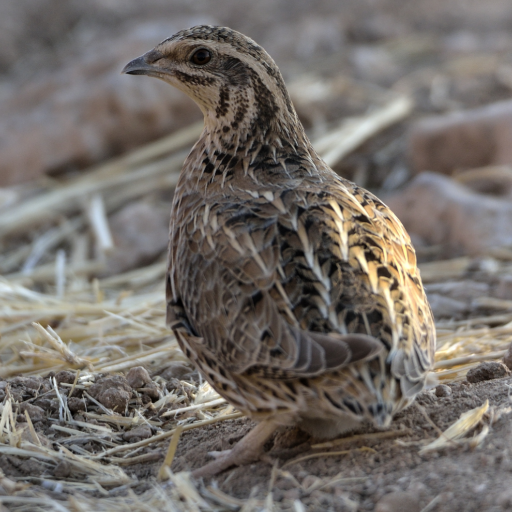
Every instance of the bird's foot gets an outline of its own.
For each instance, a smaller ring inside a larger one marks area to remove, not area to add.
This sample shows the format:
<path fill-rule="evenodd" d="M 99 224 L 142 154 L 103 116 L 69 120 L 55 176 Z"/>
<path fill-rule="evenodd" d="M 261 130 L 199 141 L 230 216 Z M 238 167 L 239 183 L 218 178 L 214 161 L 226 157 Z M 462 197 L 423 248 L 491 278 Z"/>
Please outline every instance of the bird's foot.
<path fill-rule="evenodd" d="M 232 466 L 241 466 L 258 460 L 263 452 L 264 445 L 275 430 L 276 426 L 274 422 L 268 420 L 260 423 L 234 446 L 232 449 L 218 452 L 210 452 L 215 458 L 215 460 L 192 472 L 192 476 L 196 478 L 209 478 L 218 474 Z"/>

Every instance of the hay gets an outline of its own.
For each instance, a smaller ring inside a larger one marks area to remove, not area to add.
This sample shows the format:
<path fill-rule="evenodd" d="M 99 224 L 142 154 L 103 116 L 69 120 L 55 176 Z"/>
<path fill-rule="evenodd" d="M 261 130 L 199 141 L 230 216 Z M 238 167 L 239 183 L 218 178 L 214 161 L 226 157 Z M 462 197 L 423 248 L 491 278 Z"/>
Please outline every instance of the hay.
<path fill-rule="evenodd" d="M 475 408 L 462 414 L 459 419 L 444 432 L 442 432 L 439 438 L 425 446 L 420 450 L 420 454 L 424 454 L 434 450 L 438 450 L 460 444 L 462 438 L 468 434 L 472 430 L 481 422 L 485 414 L 489 408 L 489 403 L 487 399 L 482 406 Z M 484 439 L 488 432 L 488 427 L 485 425 L 481 433 L 474 437 L 471 443 L 472 448 L 478 446 Z"/>
<path fill-rule="evenodd" d="M 197 123 L 177 133 L 96 168 L 57 186 L 40 181 L 35 195 L 20 193 L 16 204 L 0 210 L 0 370 L 0 380 L 19 375 L 34 376 L 71 369 L 80 371 L 71 387 L 86 392 L 99 373 L 125 372 L 134 366 L 143 366 L 154 376 L 172 361 L 186 361 L 172 333 L 165 326 L 164 282 L 165 260 L 118 275 L 97 278 L 105 268 L 105 258 L 114 245 L 107 216 L 129 201 L 174 188 L 187 149 L 197 138 L 201 128 Z M 255 510 L 264 506 L 282 506 L 272 502 L 271 491 L 264 502 L 250 498 L 243 503 L 212 487 L 198 487 L 187 473 L 173 474 L 169 468 L 181 431 L 242 417 L 206 384 L 200 385 L 183 381 L 181 387 L 165 393 L 151 406 L 164 412 L 155 420 L 147 420 L 137 404 L 130 404 L 128 416 L 109 410 L 89 396 L 94 404 L 84 415 L 90 422 L 74 420 L 55 382 L 50 395 L 59 401 L 59 423 L 51 427 L 68 435 L 56 448 L 35 431 L 28 415 L 26 429 L 17 429 L 11 399 L 0 405 L 0 453 L 25 457 L 27 461 L 36 460 L 52 469 L 63 463 L 70 467 L 69 477 L 43 480 L 29 477 L 16 481 L 0 474 L 0 486 L 5 492 L 0 502 L 13 510 L 52 511 L 223 510 Z M 438 322 L 439 338 L 435 374 L 443 382 L 463 379 L 468 369 L 485 360 L 500 359 L 512 339 L 511 302 L 483 299 L 477 303 L 479 312 L 485 307 L 489 314 L 466 320 Z M 318 146 L 331 163 L 337 162 L 372 136 L 407 116 L 413 107 L 409 97 L 384 94 L 379 100 L 380 106 L 363 116 L 339 123 L 317 140 Z M 142 448 L 168 442 L 172 438 L 168 456 L 150 490 L 138 495 L 131 489 L 138 483 L 122 468 L 158 459 L 157 452 L 139 453 Z M 465 276 L 473 261 L 466 257 L 448 261 L 427 263 L 420 268 L 425 282 L 434 283 Z M 120 427 L 127 428 L 148 424 L 154 434 L 149 438 L 129 445 L 118 433 Z M 490 254 L 496 268 L 507 272 L 510 253 Z M 104 451 L 92 455 L 81 446 L 88 441 L 99 443 Z M 361 436 L 366 439 L 405 435 L 402 431 Z M 342 441 L 313 446 L 317 449 L 346 444 Z M 305 509 L 299 500 L 289 504 L 296 511 Z M 110 496 L 112 488 L 125 492 L 121 497 Z M 319 452 L 298 460 L 325 455 Z"/>

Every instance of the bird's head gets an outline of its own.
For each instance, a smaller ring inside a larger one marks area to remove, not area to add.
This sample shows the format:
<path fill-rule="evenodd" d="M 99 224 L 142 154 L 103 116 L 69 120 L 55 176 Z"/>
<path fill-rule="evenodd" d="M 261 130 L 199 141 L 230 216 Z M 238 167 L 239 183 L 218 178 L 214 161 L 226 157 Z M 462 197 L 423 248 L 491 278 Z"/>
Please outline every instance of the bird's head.
<path fill-rule="evenodd" d="M 203 25 L 181 31 L 157 45 L 154 49 L 129 63 L 122 71 L 127 74 L 154 76 L 167 82 L 184 92 L 196 102 L 204 113 L 206 125 L 227 135 L 230 132 L 244 130 L 267 130 L 277 129 L 280 124 L 293 125 L 298 121 L 280 72 L 274 61 L 266 51 L 249 38 L 240 33 L 225 27 L 216 27 Z"/>

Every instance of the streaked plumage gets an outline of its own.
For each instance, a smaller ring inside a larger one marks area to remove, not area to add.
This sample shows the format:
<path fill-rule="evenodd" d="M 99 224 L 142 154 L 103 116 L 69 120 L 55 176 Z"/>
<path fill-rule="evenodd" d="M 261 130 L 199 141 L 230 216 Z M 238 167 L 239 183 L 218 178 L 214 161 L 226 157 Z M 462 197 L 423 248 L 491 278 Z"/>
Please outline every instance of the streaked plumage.
<path fill-rule="evenodd" d="M 272 58 L 252 40 L 228 28 L 201 26 L 179 32 L 124 68 L 126 73 L 154 75 L 181 89 L 196 101 L 206 117 L 204 131 L 183 165 L 172 206 L 167 283 L 168 322 L 184 351 L 220 395 L 261 424 L 230 453 L 195 473 L 206 476 L 253 458 L 277 425 L 298 425 L 319 437 L 332 437 L 354 427 L 362 418 L 383 426 L 421 390 L 433 361 L 435 338 L 433 319 L 421 282 L 410 240 L 399 220 L 376 196 L 334 173 L 315 153 L 295 112 L 280 73 Z"/>

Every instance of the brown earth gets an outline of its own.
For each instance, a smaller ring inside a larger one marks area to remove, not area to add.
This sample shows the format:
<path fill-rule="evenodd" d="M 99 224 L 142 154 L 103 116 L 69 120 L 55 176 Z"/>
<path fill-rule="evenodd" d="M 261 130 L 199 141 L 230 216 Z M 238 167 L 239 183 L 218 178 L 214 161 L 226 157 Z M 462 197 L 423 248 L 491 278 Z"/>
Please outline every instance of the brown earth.
<path fill-rule="evenodd" d="M 510 420 L 510 394 L 511 376 L 472 384 L 466 381 L 439 386 L 421 394 L 414 405 L 397 415 L 389 430 L 378 432 L 368 426 L 346 437 L 346 441 L 332 448 L 315 448 L 316 441 L 297 429 L 280 430 L 267 445 L 263 460 L 249 466 L 229 469 L 214 479 L 221 491 L 236 498 L 265 498 L 271 490 L 273 501 L 284 506 L 298 499 L 310 510 L 356 511 L 367 510 L 420 511 L 430 503 L 432 507 L 425 510 L 457 512 L 510 510 L 512 506 L 510 483 L 512 476 L 512 424 Z M 18 401 L 17 429 L 27 425 L 21 410 L 27 411 L 43 444 L 69 446 L 65 440 L 70 436 L 52 427 L 60 424 L 58 406 L 48 378 L 16 378 L 0 383 L 0 391 Z M 243 417 L 192 430 L 182 434 L 172 467 L 174 472 L 198 468 L 210 460 L 208 452 L 228 449 L 250 430 L 254 423 Z M 470 449 L 470 442 L 420 455 L 419 450 L 457 420 L 463 412 L 482 406 L 489 399 L 490 408 L 484 423 L 490 425 L 490 432 L 476 449 Z M 14 455 L 0 455 L 0 466 L 6 477 L 19 481 L 31 482 L 33 490 L 45 485 L 45 479 L 67 479 L 71 470 L 64 462 L 52 467 L 43 462 Z M 168 445 L 168 440 L 148 445 L 137 455 L 146 455 L 146 462 L 123 467 L 130 477 L 139 479 L 134 492 L 145 492 L 154 482 Z M 90 394 L 99 397 L 110 389 L 109 396 L 131 389 L 124 377 L 103 377 L 89 388 Z M 114 436 L 116 441 L 135 442 L 152 434 L 149 428 L 142 427 L 136 432 L 120 427 Z M 98 453 L 108 446 L 85 440 L 81 447 L 91 454 Z M 56 377 L 57 382 L 69 384 L 74 376 L 71 372 L 60 372 Z M 138 395 L 138 406 L 151 399 L 143 393 Z M 67 493 L 52 493 L 55 500 L 67 499 Z M 157 413 L 146 412 L 145 416 L 150 419 L 160 416 L 166 409 Z M 481 372 L 482 378 L 488 378 L 500 372 Z M 165 384 L 169 389 L 180 383 L 174 379 Z M 81 410 L 74 412 L 74 419 L 84 419 Z M 60 393 L 66 395 L 70 388 L 60 386 Z M 89 412 L 95 404 L 87 398 Z M 75 389 L 73 396 L 78 398 L 83 394 Z M 108 494 L 116 496 L 115 488 Z M 126 436 L 130 431 L 135 437 Z M 81 480 L 75 473 L 74 480 Z"/>

